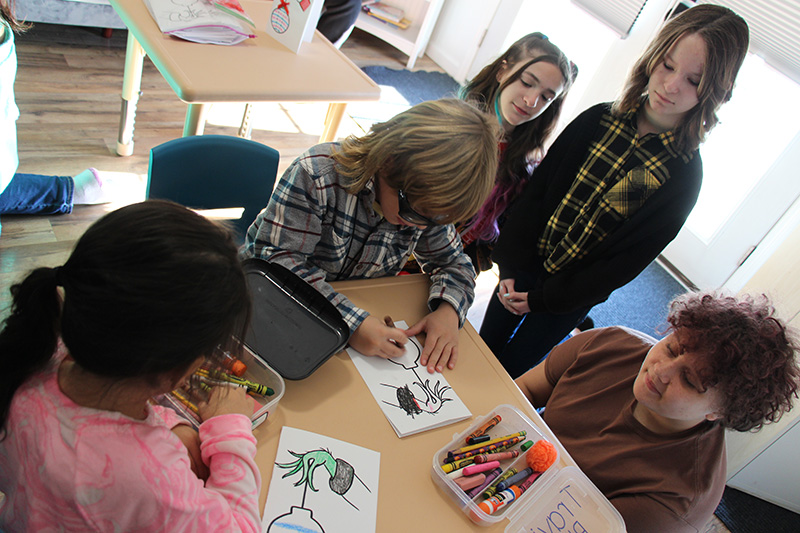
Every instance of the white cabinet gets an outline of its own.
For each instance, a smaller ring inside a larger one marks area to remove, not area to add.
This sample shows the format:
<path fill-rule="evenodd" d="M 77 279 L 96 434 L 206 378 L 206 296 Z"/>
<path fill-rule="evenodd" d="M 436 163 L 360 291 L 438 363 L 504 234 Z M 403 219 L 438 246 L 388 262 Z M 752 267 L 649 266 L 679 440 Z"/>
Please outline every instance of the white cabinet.
<path fill-rule="evenodd" d="M 417 59 L 423 55 L 433 29 L 442 7 L 444 0 L 390 0 L 387 4 L 403 9 L 405 13 L 405 18 L 410 21 L 410 25 L 405 29 L 401 29 L 370 16 L 363 12 L 359 14 L 355 26 L 360 29 L 376 36 L 409 56 L 406 68 L 412 69 Z"/>

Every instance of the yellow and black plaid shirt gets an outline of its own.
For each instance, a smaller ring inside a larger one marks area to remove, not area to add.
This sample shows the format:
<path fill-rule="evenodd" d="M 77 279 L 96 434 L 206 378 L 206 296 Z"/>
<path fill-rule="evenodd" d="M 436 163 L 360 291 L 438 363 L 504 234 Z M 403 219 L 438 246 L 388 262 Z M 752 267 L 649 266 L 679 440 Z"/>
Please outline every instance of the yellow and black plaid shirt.
<path fill-rule="evenodd" d="M 544 267 L 548 272 L 553 273 L 582 258 L 594 247 L 637 211 L 656 190 L 670 178 L 665 163 L 672 158 L 680 157 L 687 163 L 692 156 L 678 151 L 671 131 L 660 134 L 650 134 L 640 137 L 637 132 L 636 109 L 620 117 L 615 117 L 609 112 L 605 112 L 600 122 L 601 133 L 591 142 L 588 153 L 570 189 L 548 221 L 538 243 L 538 254 L 545 258 Z"/>

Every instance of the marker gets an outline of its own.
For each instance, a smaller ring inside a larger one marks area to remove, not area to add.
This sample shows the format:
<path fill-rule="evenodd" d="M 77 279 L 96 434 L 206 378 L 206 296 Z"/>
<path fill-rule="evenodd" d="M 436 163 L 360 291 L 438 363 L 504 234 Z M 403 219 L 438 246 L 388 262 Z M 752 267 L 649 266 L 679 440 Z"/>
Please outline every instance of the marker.
<path fill-rule="evenodd" d="M 498 424 L 503 418 L 499 415 L 495 415 L 473 432 L 468 435 L 466 439 L 466 445 L 475 444 L 475 442 L 471 442 L 471 440 L 482 436 L 492 428 Z"/>
<path fill-rule="evenodd" d="M 463 476 L 469 476 L 481 472 L 485 472 L 494 468 L 499 467 L 499 461 L 492 461 L 487 463 L 479 464 L 475 464 L 467 466 L 463 469 Z"/>
<path fill-rule="evenodd" d="M 496 481 L 487 488 L 481 495 L 484 499 L 494 496 L 497 492 L 497 486 L 500 482 L 509 478 L 518 472 L 517 468 L 510 468 L 504 473 L 496 479 Z"/>
<path fill-rule="evenodd" d="M 520 450 L 514 450 L 510 451 L 506 451 L 494 453 L 484 454 L 478 455 L 473 457 L 475 464 L 479 464 L 486 463 L 492 461 L 499 461 L 516 458 L 520 455 Z"/>
<path fill-rule="evenodd" d="M 483 491 L 499 477 L 502 472 L 502 469 L 498 467 L 485 474 L 486 475 L 486 479 L 483 484 L 468 491 L 467 496 L 471 498 L 474 498 Z"/>
<path fill-rule="evenodd" d="M 384 321 L 385 325 L 391 328 L 395 328 L 396 327 L 392 318 L 388 315 L 384 316 Z M 393 339 L 389 339 L 389 342 L 400 348 L 404 348 L 404 346 L 397 341 Z"/>
<path fill-rule="evenodd" d="M 497 490 L 502 491 L 508 488 L 512 485 L 518 484 L 528 478 L 534 471 L 529 467 L 528 467 L 507 479 L 498 483 Z"/>

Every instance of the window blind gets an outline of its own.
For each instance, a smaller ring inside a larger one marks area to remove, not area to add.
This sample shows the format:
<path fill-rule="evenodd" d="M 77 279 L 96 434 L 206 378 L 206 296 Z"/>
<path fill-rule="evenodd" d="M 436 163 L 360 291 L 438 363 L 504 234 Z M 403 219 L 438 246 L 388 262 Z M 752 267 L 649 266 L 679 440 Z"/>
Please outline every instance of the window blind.
<path fill-rule="evenodd" d="M 750 30 L 750 51 L 762 57 L 769 64 L 795 82 L 800 83 L 800 2 L 793 0 L 702 0 L 698 3 L 713 3 L 730 8 L 746 20 Z"/>
<path fill-rule="evenodd" d="M 632 27 L 646 2 L 646 0 L 571 0 L 576 4 L 603 22 L 617 32 L 623 38 L 627 37 Z"/>

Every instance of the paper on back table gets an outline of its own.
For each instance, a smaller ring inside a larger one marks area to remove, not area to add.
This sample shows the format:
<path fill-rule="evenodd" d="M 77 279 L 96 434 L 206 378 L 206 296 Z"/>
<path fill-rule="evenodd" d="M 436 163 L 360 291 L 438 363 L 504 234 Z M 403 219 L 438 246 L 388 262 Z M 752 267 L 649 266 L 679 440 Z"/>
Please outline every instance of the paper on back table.
<path fill-rule="evenodd" d="M 399 437 L 403 437 L 454 423 L 460 420 L 471 417 L 471 413 L 448 383 L 444 373 L 429 374 L 426 367 L 419 365 L 422 347 L 416 337 L 411 337 L 405 346 L 406 350 L 402 357 L 391 359 L 365 356 L 352 348 L 347 348 L 347 352 L 373 396 Z M 404 321 L 395 323 L 396 327 L 403 329 L 408 327 Z"/>

